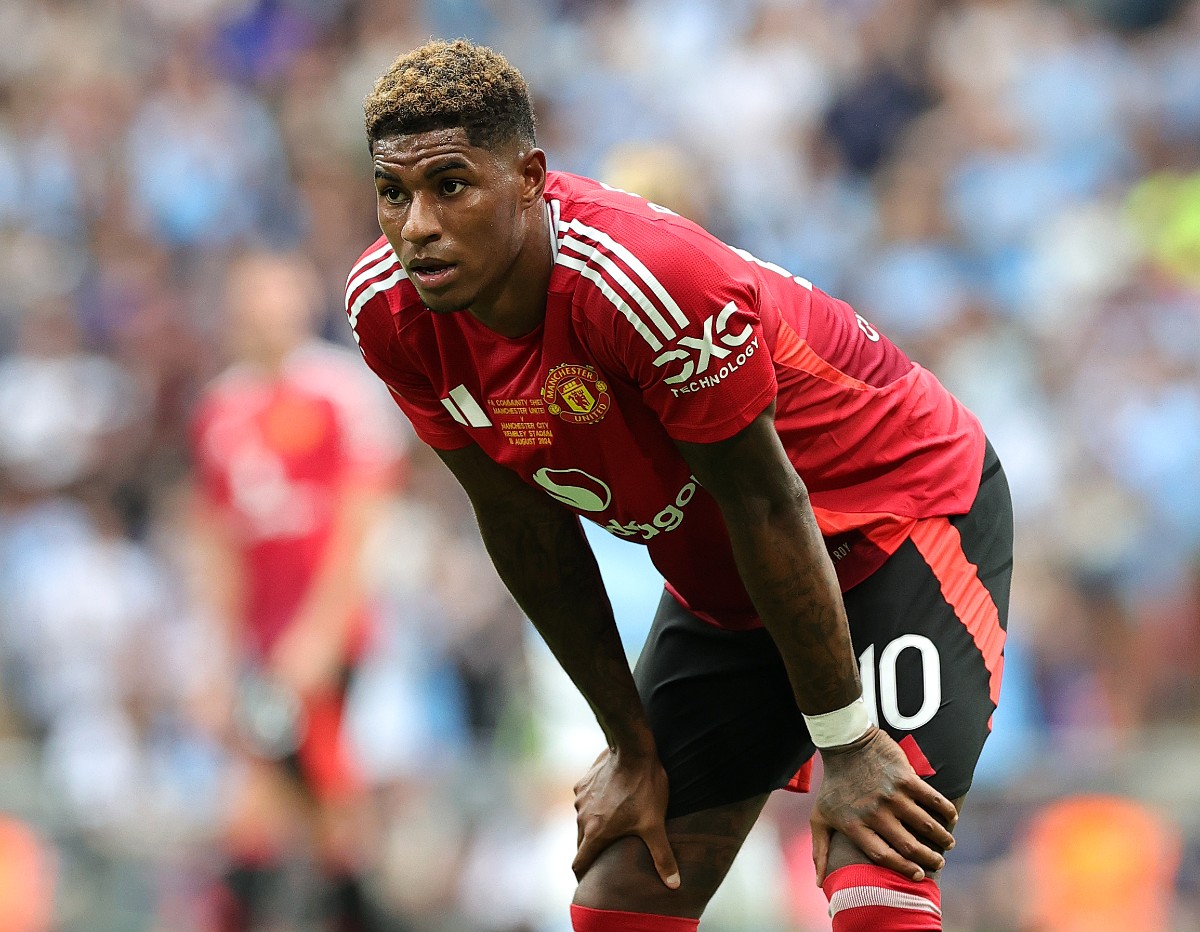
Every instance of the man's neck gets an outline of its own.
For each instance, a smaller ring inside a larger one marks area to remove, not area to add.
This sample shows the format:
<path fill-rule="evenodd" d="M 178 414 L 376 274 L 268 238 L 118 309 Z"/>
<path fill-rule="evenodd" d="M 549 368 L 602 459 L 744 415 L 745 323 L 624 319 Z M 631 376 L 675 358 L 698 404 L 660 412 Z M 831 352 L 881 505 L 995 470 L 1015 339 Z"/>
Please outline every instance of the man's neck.
<path fill-rule="evenodd" d="M 486 309 L 472 307 L 469 312 L 488 328 L 505 337 L 514 338 L 530 333 L 541 324 L 545 316 L 549 283 L 553 267 L 549 213 L 541 207 L 535 209 L 536 215 L 529 217 L 527 232 L 520 250 L 510 268 L 501 293 Z"/>

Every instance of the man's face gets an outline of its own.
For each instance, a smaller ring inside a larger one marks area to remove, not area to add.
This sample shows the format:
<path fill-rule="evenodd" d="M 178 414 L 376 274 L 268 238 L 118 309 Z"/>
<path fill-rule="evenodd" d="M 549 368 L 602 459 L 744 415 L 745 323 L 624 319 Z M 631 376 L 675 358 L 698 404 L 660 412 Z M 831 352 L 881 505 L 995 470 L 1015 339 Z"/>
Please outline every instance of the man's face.
<path fill-rule="evenodd" d="M 523 209 L 529 201 L 521 154 L 512 147 L 501 146 L 494 151 L 469 145 L 464 129 L 455 128 L 381 138 L 375 142 L 373 156 L 379 224 L 425 304 L 435 312 L 455 311 L 491 303 L 501 291 L 524 238 Z"/>

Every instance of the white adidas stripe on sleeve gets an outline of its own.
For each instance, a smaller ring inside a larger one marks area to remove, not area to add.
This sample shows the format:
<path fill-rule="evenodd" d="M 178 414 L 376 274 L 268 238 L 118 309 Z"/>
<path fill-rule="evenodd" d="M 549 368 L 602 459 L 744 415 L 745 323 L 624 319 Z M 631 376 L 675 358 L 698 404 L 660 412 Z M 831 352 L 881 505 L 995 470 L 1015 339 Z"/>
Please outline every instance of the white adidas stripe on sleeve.
<path fill-rule="evenodd" d="M 650 330 L 645 323 L 613 289 L 600 272 L 582 259 L 560 252 L 556 263 L 576 270 L 586 279 L 593 282 L 601 292 L 633 327 L 636 332 L 656 351 L 661 349 L 663 344 Z"/>
<path fill-rule="evenodd" d="M 401 280 L 407 277 L 402 267 L 384 279 L 374 282 L 364 289 L 352 303 L 348 304 L 347 311 L 351 327 L 356 343 L 361 342 L 357 331 L 357 321 L 363 307 L 374 295 L 391 287 Z"/>
<path fill-rule="evenodd" d="M 601 230 L 586 225 L 576 219 L 565 226 L 569 231 L 580 234 L 585 238 L 594 240 L 624 262 L 641 281 L 663 304 L 667 312 L 679 327 L 686 328 L 690 322 L 675 301 L 649 269 L 626 247 Z"/>
<path fill-rule="evenodd" d="M 388 253 L 393 252 L 390 244 L 385 242 L 383 246 L 360 258 L 360 259 L 351 270 L 347 278 L 347 288 L 350 288 L 349 282 L 364 268 L 382 257 Z"/>

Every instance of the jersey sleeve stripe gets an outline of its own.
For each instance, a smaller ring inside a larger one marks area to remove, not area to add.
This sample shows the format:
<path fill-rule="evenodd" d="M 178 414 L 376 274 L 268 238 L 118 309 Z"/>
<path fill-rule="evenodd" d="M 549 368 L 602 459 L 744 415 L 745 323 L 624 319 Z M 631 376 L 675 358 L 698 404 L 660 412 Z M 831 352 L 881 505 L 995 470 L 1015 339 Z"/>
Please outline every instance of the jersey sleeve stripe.
<path fill-rule="evenodd" d="M 391 275 L 381 280 L 374 282 L 364 289 L 352 303 L 348 303 L 347 311 L 350 324 L 356 343 L 361 343 L 357 330 L 358 317 L 362 309 L 370 299 L 380 292 L 391 287 L 401 280 L 407 277 L 403 268 L 399 268 Z"/>
<path fill-rule="evenodd" d="M 584 224 L 577 219 L 566 225 L 568 229 L 600 244 L 625 263 L 659 299 L 670 316 L 680 328 L 687 329 L 689 321 L 672 297 L 653 274 L 628 248 L 614 240 L 607 233 Z"/>
<path fill-rule="evenodd" d="M 370 279 L 390 270 L 394 266 L 398 264 L 399 260 L 389 248 L 388 253 L 382 260 L 368 267 L 348 283 L 346 294 L 348 304 L 354 291 Z"/>
<path fill-rule="evenodd" d="M 561 242 L 562 247 L 572 250 L 585 260 L 602 268 L 615 283 L 643 310 L 650 321 L 667 340 L 673 339 L 677 334 L 676 330 L 671 326 L 645 294 L 613 260 L 605 253 L 601 247 L 589 244 L 569 235 L 563 235 Z"/>
<path fill-rule="evenodd" d="M 385 242 L 383 246 L 360 258 L 360 259 L 351 270 L 347 278 L 347 288 L 350 289 L 349 282 L 364 268 L 393 250 L 389 243 Z"/>
<path fill-rule="evenodd" d="M 586 279 L 593 282 L 601 292 L 633 327 L 636 332 L 646 341 L 653 350 L 660 350 L 663 345 L 647 326 L 620 296 L 614 291 L 598 270 L 581 259 L 560 252 L 555 263 L 576 270 Z"/>

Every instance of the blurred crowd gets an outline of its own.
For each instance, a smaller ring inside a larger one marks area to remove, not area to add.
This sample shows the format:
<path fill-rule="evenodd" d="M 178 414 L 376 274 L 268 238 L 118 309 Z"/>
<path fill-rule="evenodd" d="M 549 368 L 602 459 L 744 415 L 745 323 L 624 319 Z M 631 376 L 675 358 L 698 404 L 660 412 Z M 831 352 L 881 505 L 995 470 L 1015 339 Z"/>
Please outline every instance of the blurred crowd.
<path fill-rule="evenodd" d="M 231 788 L 244 774 L 212 715 L 213 684 L 231 676 L 194 538 L 197 405 L 239 352 L 226 284 L 231 266 L 247 248 L 285 252 L 316 271 L 315 337 L 350 351 L 342 297 L 349 268 L 377 235 L 360 101 L 393 57 L 433 36 L 469 36 L 502 50 L 530 81 L 551 167 L 590 175 L 656 200 L 846 300 L 945 382 L 981 417 L 1013 483 L 1018 545 L 1004 697 L 946 879 L 948 930 L 1200 929 L 1200 269 L 1200 2 L 1187 0 L 6 0 L 0 7 L 0 717 L 0 930 L 210 932 Z M 427 932 L 563 932 L 571 889 L 572 784 L 600 746 L 600 734 L 489 569 L 465 501 L 442 466 L 413 440 L 383 392 L 379 431 L 392 433 L 400 464 L 367 529 L 363 573 L 376 625 L 348 698 L 348 729 L 376 815 L 363 879 L 381 928 Z M 825 902 L 811 882 L 803 799 L 774 800 L 711 914 L 712 930 L 821 930 Z M 630 654 L 635 654 L 661 585 L 638 549 L 593 533 Z M 1070 926 L 1045 923 L 1067 901 L 1096 909 Z M 264 929 L 318 929 L 299 906 Z M 290 881 L 303 891 L 309 866 L 297 856 Z"/>

